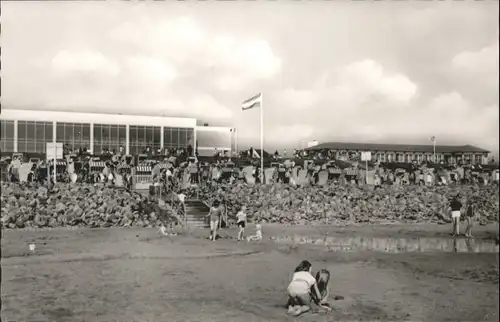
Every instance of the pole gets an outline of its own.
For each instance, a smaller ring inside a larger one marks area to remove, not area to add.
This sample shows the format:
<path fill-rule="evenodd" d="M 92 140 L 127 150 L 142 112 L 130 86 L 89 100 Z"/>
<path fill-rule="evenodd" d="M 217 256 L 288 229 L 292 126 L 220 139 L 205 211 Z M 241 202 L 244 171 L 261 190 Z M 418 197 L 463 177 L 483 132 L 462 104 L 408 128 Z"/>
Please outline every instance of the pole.
<path fill-rule="evenodd" d="M 436 163 L 436 151 L 434 150 L 436 150 L 435 146 L 436 148 L 436 141 L 434 137 L 433 144 L 433 162 Z"/>
<path fill-rule="evenodd" d="M 366 159 L 365 162 L 366 162 L 365 165 L 366 163 L 365 174 L 365 184 L 368 184 L 368 179 L 367 181 L 368 177 L 368 159 Z"/>
<path fill-rule="evenodd" d="M 54 154 L 53 165 L 54 169 L 53 176 L 54 183 L 56 183 L 56 173 L 57 173 L 56 169 L 56 165 L 57 149 L 57 143 L 55 143 L 54 146 Z"/>
<path fill-rule="evenodd" d="M 238 133 L 236 128 L 234 128 L 235 145 L 235 149 L 236 157 L 238 156 Z"/>
<path fill-rule="evenodd" d="M 261 183 L 264 184 L 264 135 L 264 119 L 263 115 L 264 113 L 263 94 L 261 94 L 261 100 L 260 119 L 260 131 L 261 139 L 260 137 L 261 143 L 261 156 L 260 154 L 261 160 Z"/>

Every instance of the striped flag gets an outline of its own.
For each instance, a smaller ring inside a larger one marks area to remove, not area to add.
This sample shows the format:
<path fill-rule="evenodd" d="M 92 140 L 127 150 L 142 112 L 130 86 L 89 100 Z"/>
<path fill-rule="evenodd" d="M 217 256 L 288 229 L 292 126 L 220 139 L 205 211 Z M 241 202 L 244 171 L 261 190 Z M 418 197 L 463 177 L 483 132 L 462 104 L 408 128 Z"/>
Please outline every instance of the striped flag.
<path fill-rule="evenodd" d="M 243 111 L 248 110 L 254 108 L 260 107 L 261 105 L 262 99 L 262 95 L 263 94 L 259 93 L 258 94 L 246 100 L 242 103 L 242 109 Z"/>

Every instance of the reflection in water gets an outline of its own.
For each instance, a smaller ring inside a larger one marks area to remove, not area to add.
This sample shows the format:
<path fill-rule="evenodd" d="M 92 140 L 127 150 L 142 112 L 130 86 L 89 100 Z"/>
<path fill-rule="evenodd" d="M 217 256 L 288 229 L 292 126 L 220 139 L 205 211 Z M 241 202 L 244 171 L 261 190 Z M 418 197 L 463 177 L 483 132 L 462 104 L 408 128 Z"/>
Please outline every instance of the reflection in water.
<path fill-rule="evenodd" d="M 499 246 L 491 242 L 469 238 L 452 238 L 448 239 L 442 238 L 378 238 L 356 237 L 335 237 L 313 238 L 305 236 L 288 236 L 284 237 L 271 237 L 276 243 L 311 244 L 327 246 L 329 250 L 348 251 L 364 250 L 377 251 L 382 251 L 392 253 L 417 252 L 430 252 L 434 251 L 453 252 L 465 252 L 488 253 L 499 251 Z"/>

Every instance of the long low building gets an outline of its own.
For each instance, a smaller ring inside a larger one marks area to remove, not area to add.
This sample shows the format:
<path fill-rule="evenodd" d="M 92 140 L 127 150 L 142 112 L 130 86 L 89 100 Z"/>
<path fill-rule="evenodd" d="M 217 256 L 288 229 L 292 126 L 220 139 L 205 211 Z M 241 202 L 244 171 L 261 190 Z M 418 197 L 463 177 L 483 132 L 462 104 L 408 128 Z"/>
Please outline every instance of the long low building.
<path fill-rule="evenodd" d="M 104 150 L 119 151 L 120 147 L 124 147 L 126 154 L 139 154 L 148 146 L 155 150 L 162 148 L 187 148 L 190 144 L 193 148 L 197 144 L 200 154 L 211 154 L 215 150 L 233 152 L 235 129 L 227 127 L 197 126 L 197 120 L 193 118 L 129 115 L 30 110 L 2 109 L 0 116 L 0 151 L 10 153 L 16 152 L 45 154 L 47 143 L 62 143 L 72 150 L 84 148 L 96 155 L 101 154 Z"/>
<path fill-rule="evenodd" d="M 459 162 L 481 164 L 486 164 L 488 160 L 489 151 L 470 145 L 455 146 L 445 145 L 436 145 L 434 150 L 434 145 L 418 145 L 384 144 L 352 143 L 334 142 L 322 143 L 311 146 L 305 149 L 307 151 L 314 151 L 323 153 L 340 160 L 345 159 L 359 159 L 362 152 L 371 152 L 372 161 L 410 163 L 414 161 L 419 162 L 427 161 L 431 162 L 451 164 Z"/>

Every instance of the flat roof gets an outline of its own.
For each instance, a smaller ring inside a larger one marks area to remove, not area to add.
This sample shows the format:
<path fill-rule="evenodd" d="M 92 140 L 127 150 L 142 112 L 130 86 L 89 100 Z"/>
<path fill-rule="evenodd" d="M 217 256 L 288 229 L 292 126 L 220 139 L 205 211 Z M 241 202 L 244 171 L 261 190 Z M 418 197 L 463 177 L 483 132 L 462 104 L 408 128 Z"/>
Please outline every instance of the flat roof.
<path fill-rule="evenodd" d="M 386 151 L 391 152 L 412 152 L 433 153 L 433 145 L 422 145 L 400 144 L 387 144 L 365 143 L 332 142 L 323 143 L 304 149 L 309 151 L 320 150 L 348 150 L 384 152 Z M 458 146 L 450 145 L 436 145 L 435 148 L 436 153 L 489 153 L 491 152 L 471 145 L 462 145 Z"/>
<path fill-rule="evenodd" d="M 193 128 L 197 127 L 195 118 L 174 117 L 152 116 L 130 115 L 95 113 L 87 113 L 63 111 L 30 110 L 14 109 L 1 109 L 0 119 L 5 120 L 41 121 L 49 122 L 86 123 L 104 124 L 125 125 L 154 126 L 159 126 Z"/>

